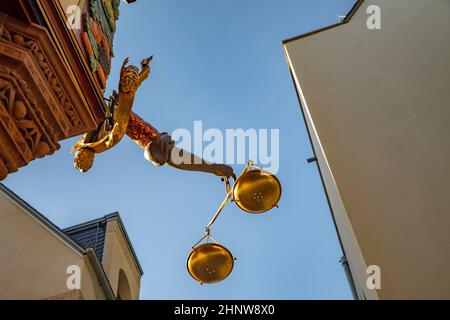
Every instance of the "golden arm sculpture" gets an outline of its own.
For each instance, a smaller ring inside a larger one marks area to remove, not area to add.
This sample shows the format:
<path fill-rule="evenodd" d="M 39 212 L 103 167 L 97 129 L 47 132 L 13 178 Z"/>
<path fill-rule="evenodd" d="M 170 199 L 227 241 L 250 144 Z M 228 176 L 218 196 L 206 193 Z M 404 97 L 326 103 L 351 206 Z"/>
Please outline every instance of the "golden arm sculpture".
<path fill-rule="evenodd" d="M 119 88 L 119 93 L 112 98 L 117 100 L 114 110 L 108 110 L 107 119 L 103 122 L 98 130 L 86 134 L 73 146 L 71 151 L 76 153 L 74 163 L 75 167 L 79 169 L 83 172 L 87 172 L 92 167 L 95 153 L 101 153 L 113 147 L 122 139 L 126 132 L 136 91 L 142 83 L 148 77 L 150 70 L 149 64 L 153 57 L 141 61 L 141 71 L 133 65 L 127 66 L 128 58 L 124 61 L 121 70 Z"/>
<path fill-rule="evenodd" d="M 74 166 L 82 172 L 86 172 L 92 167 L 96 153 L 101 153 L 115 146 L 126 134 L 141 147 L 145 150 L 144 157 L 157 166 L 167 164 L 173 167 L 183 170 L 205 172 L 224 177 L 235 177 L 233 170 L 229 165 L 208 163 L 204 160 L 184 150 L 176 148 L 172 139 L 166 132 L 160 133 L 151 125 L 131 111 L 136 93 L 143 81 L 147 79 L 150 72 L 150 63 L 153 57 L 141 61 L 141 70 L 132 65 L 128 65 L 128 58 L 124 62 L 121 69 L 118 93 L 114 92 L 109 105 L 106 119 L 97 130 L 86 134 L 72 147 L 72 152 L 76 152 Z M 173 153 L 186 160 L 181 162 L 172 158 Z"/>

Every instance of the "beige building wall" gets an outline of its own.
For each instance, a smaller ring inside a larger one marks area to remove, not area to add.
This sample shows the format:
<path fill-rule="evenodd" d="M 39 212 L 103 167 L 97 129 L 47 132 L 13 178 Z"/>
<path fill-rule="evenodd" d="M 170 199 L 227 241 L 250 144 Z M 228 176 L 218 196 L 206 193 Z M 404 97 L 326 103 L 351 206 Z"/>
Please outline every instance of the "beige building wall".
<path fill-rule="evenodd" d="M 380 299 L 450 299 L 450 44 L 450 0 L 374 0 L 364 1 L 348 22 L 329 29 L 285 42 L 285 51 L 319 163 L 360 298 Z M 368 264 L 381 266 L 381 291 L 369 290 L 366 285 Z M 381 8 L 381 30 L 369 30 L 365 24 L 369 15 L 366 11 L 368 6 L 374 4 Z"/>
<path fill-rule="evenodd" d="M 87 258 L 70 246 L 55 233 L 19 206 L 5 194 L 0 191 L 0 299 L 78 299 L 106 299 L 93 270 Z M 69 265 L 78 265 L 81 270 L 81 291 L 73 291 L 68 289 L 66 283 L 69 276 L 66 272 Z"/>
<path fill-rule="evenodd" d="M 76 299 L 97 300 L 112 299 L 139 300 L 140 285 L 142 270 L 132 248 L 127 235 L 118 213 L 111 214 L 99 219 L 87 222 L 70 228 L 70 236 L 57 227 L 2 185 L 0 185 L 0 244 L 0 299 L 29 299 L 33 300 L 46 299 Z M 86 237 L 86 230 L 101 223 L 106 223 L 106 228 L 101 263 L 90 246 Z M 80 267 L 81 282 L 80 290 L 71 290 L 67 285 L 68 280 L 73 274 L 67 267 L 76 266 Z M 79 247 L 70 237 L 75 234 L 85 234 L 77 240 L 86 247 Z"/>
<path fill-rule="evenodd" d="M 132 255 L 127 246 L 125 236 L 118 222 L 116 221 L 110 221 L 107 226 L 105 240 L 105 244 L 102 262 L 105 272 L 111 284 L 113 291 L 117 297 L 119 292 L 120 294 L 119 285 L 122 284 L 124 288 L 128 287 L 129 291 L 129 297 L 126 297 L 128 294 L 126 294 L 127 289 L 121 291 L 120 297 L 139 301 L 140 283 L 141 276 Z M 123 277 L 118 277 L 122 271 Z M 125 292 L 125 297 L 124 297 L 123 292 Z"/>

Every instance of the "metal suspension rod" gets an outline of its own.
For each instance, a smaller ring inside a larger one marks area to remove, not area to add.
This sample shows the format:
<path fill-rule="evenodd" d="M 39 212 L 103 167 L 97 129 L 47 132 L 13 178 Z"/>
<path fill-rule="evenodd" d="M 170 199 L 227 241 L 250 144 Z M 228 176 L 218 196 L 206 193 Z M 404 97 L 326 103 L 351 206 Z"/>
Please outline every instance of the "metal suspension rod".
<path fill-rule="evenodd" d="M 217 219 L 219 215 L 220 215 L 234 191 L 234 187 L 236 183 L 237 179 L 234 183 L 232 188 L 230 188 L 230 185 L 229 180 L 226 176 L 225 180 L 227 188 L 227 193 L 225 198 L 214 216 L 206 228 L 206 233 L 207 231 L 208 235 L 211 227 Z M 243 171 L 239 177 L 243 175 L 248 169 L 249 167 L 253 166 L 253 162 L 250 160 L 245 167 Z"/>
<path fill-rule="evenodd" d="M 224 200 L 214 216 L 206 228 L 208 230 L 210 229 L 212 225 L 216 220 L 226 205 L 231 196 L 233 192 L 233 189 L 231 189 L 227 194 Z"/>

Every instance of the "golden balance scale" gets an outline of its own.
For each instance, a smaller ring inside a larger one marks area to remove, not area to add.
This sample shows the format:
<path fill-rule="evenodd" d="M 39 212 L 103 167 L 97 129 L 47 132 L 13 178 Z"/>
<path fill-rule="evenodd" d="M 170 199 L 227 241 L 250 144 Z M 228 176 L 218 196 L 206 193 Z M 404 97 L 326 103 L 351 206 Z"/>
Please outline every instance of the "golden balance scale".
<path fill-rule="evenodd" d="M 151 57 L 141 61 L 141 70 L 136 66 L 128 65 L 128 57 L 124 62 L 121 69 L 118 92 L 114 92 L 109 101 L 107 115 L 99 129 L 85 134 L 72 148 L 72 152 L 76 152 L 74 166 L 82 172 L 86 172 L 93 166 L 95 154 L 105 152 L 119 143 L 125 134 L 127 135 L 140 146 L 145 149 L 146 159 L 159 165 L 167 163 L 177 169 L 205 172 L 211 173 L 202 159 L 202 165 L 193 168 L 188 165 L 178 167 L 166 154 L 167 159 L 161 163 L 153 159 L 151 145 L 156 146 L 156 154 L 160 153 L 160 157 L 164 158 L 163 152 L 169 148 L 163 146 L 163 142 L 157 142 L 153 144 L 162 135 L 155 128 L 131 111 L 137 89 L 148 78 L 150 71 Z M 206 234 L 193 248 L 188 258 L 187 263 L 188 270 L 192 277 L 201 283 L 215 283 L 224 280 L 232 271 L 235 259 L 231 252 L 215 240 L 211 235 L 211 227 L 218 217 L 230 199 L 241 209 L 252 214 L 259 214 L 275 208 L 281 197 L 281 184 L 275 176 L 261 169 L 256 168 L 250 160 L 241 175 L 236 179 L 231 187 L 228 179 L 223 179 L 226 183 L 226 197 L 210 223 L 206 228 Z M 183 150 L 190 158 L 195 156 Z M 206 243 L 200 244 L 205 239 Z"/>
<path fill-rule="evenodd" d="M 218 243 L 211 235 L 211 228 L 214 223 L 230 199 L 241 209 L 252 214 L 260 214 L 268 211 L 276 207 L 281 197 L 282 190 L 280 181 L 272 174 L 256 167 L 250 160 L 244 170 L 231 187 L 228 179 L 225 179 L 226 185 L 227 195 L 211 221 L 206 228 L 206 234 L 193 247 L 187 259 L 187 269 L 191 276 L 201 284 L 205 284 L 216 283 L 225 280 L 231 273 L 233 269 L 235 258 L 229 250 L 224 246 Z"/>

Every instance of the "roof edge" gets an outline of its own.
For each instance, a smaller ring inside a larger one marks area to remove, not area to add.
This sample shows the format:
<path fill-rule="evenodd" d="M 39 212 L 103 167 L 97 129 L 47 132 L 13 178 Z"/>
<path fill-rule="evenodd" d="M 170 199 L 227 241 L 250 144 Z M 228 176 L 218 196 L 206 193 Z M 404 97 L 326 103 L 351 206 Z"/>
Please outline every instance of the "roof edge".
<path fill-rule="evenodd" d="M 345 18 L 342 22 L 340 22 L 315 30 L 296 36 L 287 39 L 282 41 L 282 44 L 285 45 L 289 43 L 290 42 L 303 38 L 322 32 L 336 27 L 344 24 L 348 23 L 359 8 L 365 0 L 358 0 L 347 14 Z"/>
<path fill-rule="evenodd" d="M 85 222 L 72 226 L 62 229 L 63 232 L 69 232 L 73 231 L 77 229 L 82 229 L 87 228 L 91 226 L 100 222 L 106 221 L 107 222 L 113 220 L 119 221 L 118 223 L 126 241 L 138 269 L 142 277 L 143 273 L 144 275 L 143 269 L 140 263 L 131 241 L 129 237 L 124 224 L 118 211 L 112 213 L 99 218 L 95 219 Z"/>
<path fill-rule="evenodd" d="M 73 249 L 83 255 L 87 252 L 67 235 L 56 225 L 43 215 L 34 208 L 10 189 L 0 182 L 0 192 L 2 192 L 9 198 L 18 206 L 34 218 L 40 223 L 46 227 L 65 243 Z"/>
<path fill-rule="evenodd" d="M 113 220 L 117 220 L 125 239 L 134 259 L 139 271 L 142 277 L 144 274 L 144 272 L 133 246 L 131 241 L 129 237 L 124 224 L 119 213 L 120 212 L 116 212 L 103 217 L 108 221 Z"/>
<path fill-rule="evenodd" d="M 0 182 L 0 192 L 4 193 L 9 198 L 18 206 L 44 226 L 54 233 L 54 235 L 80 254 L 84 255 L 88 253 L 65 233 L 80 228 L 84 228 L 103 221 L 117 220 L 138 269 L 142 277 L 144 273 L 142 268 L 127 232 L 119 213 L 120 212 L 115 212 L 96 219 L 73 226 L 64 229 L 60 228 L 39 212 L 14 192 L 10 189 Z"/>

